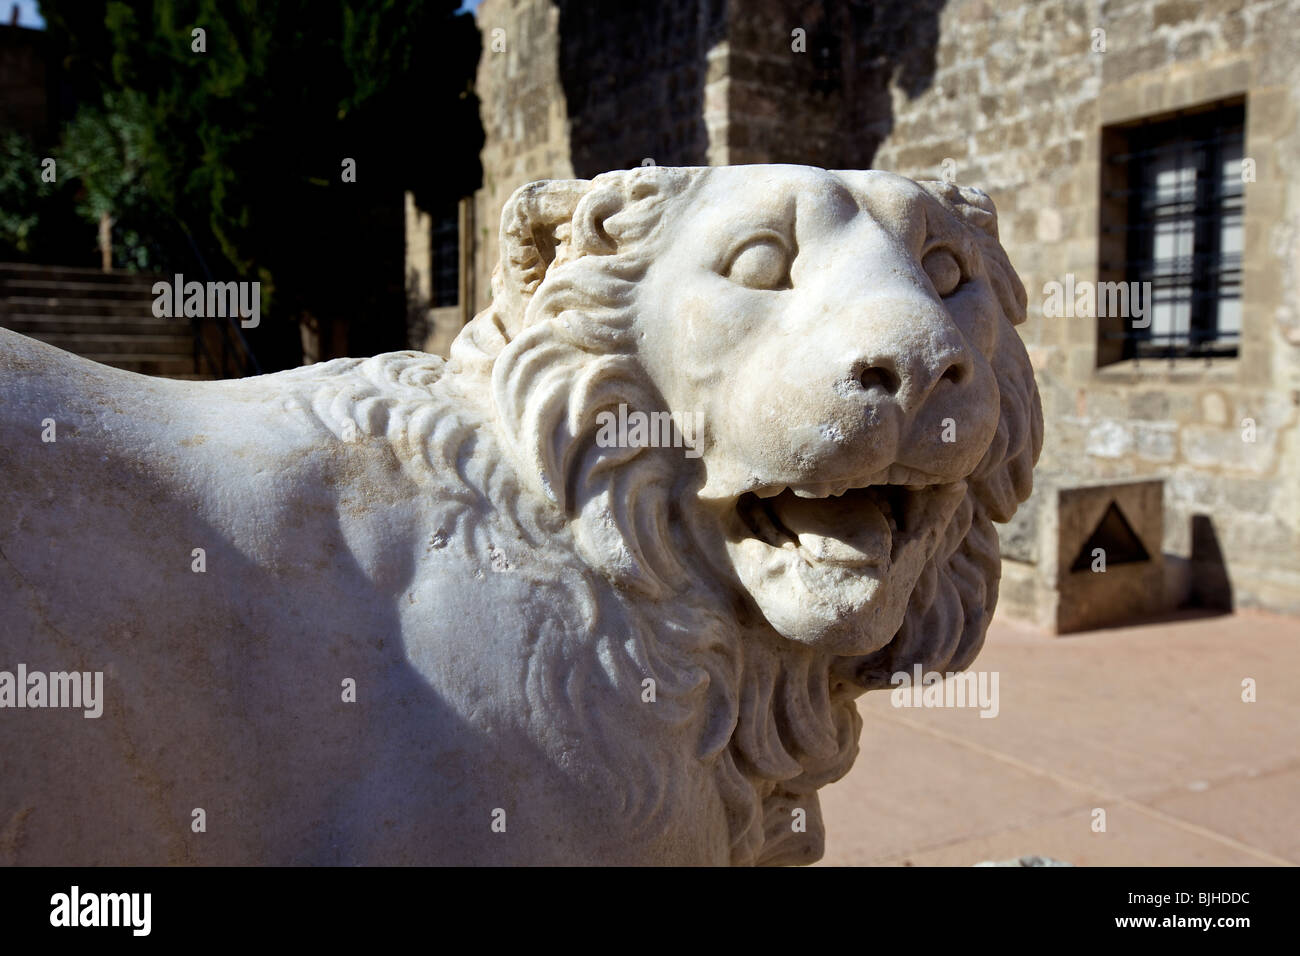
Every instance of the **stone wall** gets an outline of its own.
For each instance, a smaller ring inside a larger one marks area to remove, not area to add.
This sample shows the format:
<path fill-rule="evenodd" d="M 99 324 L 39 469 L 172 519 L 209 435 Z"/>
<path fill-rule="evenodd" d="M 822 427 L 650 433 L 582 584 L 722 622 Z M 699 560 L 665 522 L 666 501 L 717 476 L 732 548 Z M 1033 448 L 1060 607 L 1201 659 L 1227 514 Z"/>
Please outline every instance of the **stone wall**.
<path fill-rule="evenodd" d="M 45 35 L 39 31 L 16 26 L 0 25 L 0 127 L 0 131 L 17 130 L 39 144 L 45 145 L 51 131 L 47 85 L 46 48 Z"/>
<path fill-rule="evenodd" d="M 834 168 L 866 168 L 893 125 L 893 88 L 911 94 L 926 87 L 933 73 L 939 14 L 945 0 L 843 0 L 837 3 L 793 2 L 786 0 L 733 0 L 729 7 L 728 55 L 725 72 L 729 85 L 725 142 L 730 163 L 799 163 Z"/>
<path fill-rule="evenodd" d="M 476 81 L 486 142 L 482 151 L 483 187 L 475 194 L 474 263 L 477 293 L 471 312 L 481 311 L 491 299 L 490 275 L 498 255 L 498 231 L 502 205 L 517 187 L 535 179 L 573 178 L 566 103 L 559 74 L 559 9 L 551 3 L 534 0 L 483 0 L 476 15 L 482 38 L 482 51 Z"/>
<path fill-rule="evenodd" d="M 432 275 L 432 222 L 429 214 L 418 207 L 413 193 L 407 191 L 404 196 L 405 239 L 404 262 L 406 309 L 406 348 L 421 349 L 434 330 Z"/>
<path fill-rule="evenodd" d="M 650 161 L 660 165 L 711 165 L 728 161 L 717 145 L 717 133 L 726 116 L 717 64 L 725 49 L 725 0 L 691 0 L 654 4 L 609 0 L 484 0 L 476 14 L 484 48 L 476 81 L 486 139 L 482 157 L 485 185 L 475 196 L 475 299 L 471 315 L 490 301 L 490 274 L 497 257 L 497 233 L 502 205 L 516 187 L 540 178 L 588 178 L 609 169 L 626 168 Z"/>

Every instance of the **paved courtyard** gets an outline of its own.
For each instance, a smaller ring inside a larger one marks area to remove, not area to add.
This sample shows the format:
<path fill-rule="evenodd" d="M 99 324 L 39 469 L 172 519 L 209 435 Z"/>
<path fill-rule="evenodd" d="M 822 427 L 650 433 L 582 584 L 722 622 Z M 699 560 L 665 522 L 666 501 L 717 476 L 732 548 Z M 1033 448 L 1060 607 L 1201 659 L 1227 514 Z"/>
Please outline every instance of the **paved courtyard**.
<path fill-rule="evenodd" d="M 999 713 L 982 719 L 977 709 L 895 708 L 887 691 L 872 693 L 858 703 L 864 719 L 861 754 L 850 775 L 821 792 L 827 831 L 825 865 L 965 865 L 1037 853 L 1081 865 L 1300 865 L 1300 620 L 1254 611 L 1225 616 L 1182 617 L 1145 625 L 1055 637 L 1007 620 L 995 620 L 974 669 L 998 673 Z M 1255 680 L 1256 702 L 1242 702 L 1244 679 Z M 1105 832 L 1094 832 L 1094 810 L 1105 810 Z"/>

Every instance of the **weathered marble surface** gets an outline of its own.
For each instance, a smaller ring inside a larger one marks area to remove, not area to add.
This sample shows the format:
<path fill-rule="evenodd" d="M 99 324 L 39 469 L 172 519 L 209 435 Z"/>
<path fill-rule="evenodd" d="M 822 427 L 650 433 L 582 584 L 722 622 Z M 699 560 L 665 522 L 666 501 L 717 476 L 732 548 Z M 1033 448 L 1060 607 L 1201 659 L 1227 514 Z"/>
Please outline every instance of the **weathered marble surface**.
<path fill-rule="evenodd" d="M 403 352 L 224 383 L 181 383 L 116 372 L 0 329 L 0 670 L 103 671 L 102 717 L 67 709 L 0 709 L 0 859 L 23 863 L 279 862 L 686 863 L 808 862 L 822 852 L 816 789 L 845 773 L 858 750 L 855 696 L 918 662 L 929 671 L 962 668 L 977 652 L 996 598 L 999 563 L 994 529 L 1028 494 L 1043 427 L 1032 372 L 1014 325 L 1024 317 L 1025 294 L 997 241 L 993 206 L 981 192 L 872 172 L 755 166 L 709 169 L 648 168 L 523 187 L 505 207 L 493 305 L 460 334 L 449 361 Z M 668 410 L 699 430 L 675 447 L 647 447 L 641 435 L 601 432 L 621 412 Z M 55 420 L 57 441 L 41 441 L 46 419 Z"/>

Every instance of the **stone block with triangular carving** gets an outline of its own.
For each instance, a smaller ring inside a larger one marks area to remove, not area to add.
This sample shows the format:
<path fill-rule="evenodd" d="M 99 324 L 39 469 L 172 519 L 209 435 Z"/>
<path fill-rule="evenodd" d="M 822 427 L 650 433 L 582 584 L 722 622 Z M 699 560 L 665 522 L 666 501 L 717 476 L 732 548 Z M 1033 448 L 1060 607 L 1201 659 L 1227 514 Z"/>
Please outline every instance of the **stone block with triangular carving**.
<path fill-rule="evenodd" d="M 1038 472 L 1035 477 L 1036 492 L 1015 521 L 1002 532 L 1004 561 L 1001 604 L 1008 615 L 1027 619 L 1058 634 L 1132 622 L 1168 609 L 1163 548 L 1163 482 L 1159 480 L 1123 481 L 1077 484 L 1068 475 Z"/>

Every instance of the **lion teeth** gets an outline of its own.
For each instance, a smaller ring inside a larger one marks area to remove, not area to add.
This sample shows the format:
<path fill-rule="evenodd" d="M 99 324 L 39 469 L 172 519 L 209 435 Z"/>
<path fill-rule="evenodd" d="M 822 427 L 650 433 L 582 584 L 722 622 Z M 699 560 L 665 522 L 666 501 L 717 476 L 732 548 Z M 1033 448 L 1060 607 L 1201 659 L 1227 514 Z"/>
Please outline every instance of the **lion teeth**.
<path fill-rule="evenodd" d="M 903 519 L 907 527 L 914 529 L 924 527 L 928 511 L 928 500 L 921 494 L 909 494 L 904 509 Z"/>
<path fill-rule="evenodd" d="M 946 500 L 947 485 L 887 483 L 864 486 L 839 481 L 795 486 L 765 486 L 746 495 L 739 505 L 740 514 L 753 536 L 772 548 L 801 550 L 811 562 L 854 563 L 849 551 L 857 549 L 851 544 L 866 535 L 874 520 L 879 534 L 888 534 L 891 543 L 886 547 L 889 554 L 927 528 L 941 510 L 939 499 Z"/>
<path fill-rule="evenodd" d="M 792 546 L 792 537 L 781 525 L 768 504 L 759 504 L 745 510 L 744 516 L 755 536 L 770 546 L 776 548 Z"/>
<path fill-rule="evenodd" d="M 835 483 L 826 482 L 818 484 L 793 487 L 789 489 L 796 497 L 807 499 L 825 499 L 841 496 L 854 487 L 849 482 Z"/>

